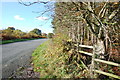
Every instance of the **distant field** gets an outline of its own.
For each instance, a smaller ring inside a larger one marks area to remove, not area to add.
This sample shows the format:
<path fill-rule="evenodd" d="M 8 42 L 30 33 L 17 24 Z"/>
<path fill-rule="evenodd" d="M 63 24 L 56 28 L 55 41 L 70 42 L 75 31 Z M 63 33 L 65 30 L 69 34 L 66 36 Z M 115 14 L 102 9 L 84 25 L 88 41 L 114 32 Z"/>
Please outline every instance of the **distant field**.
<path fill-rule="evenodd" d="M 36 40 L 33 38 L 31 39 L 18 39 L 10 40 L 6 40 L 0 41 L 0 44 L 5 44 L 17 42 L 25 41 L 32 40 Z M 39 38 L 37 39 L 41 39 L 43 38 Z"/>

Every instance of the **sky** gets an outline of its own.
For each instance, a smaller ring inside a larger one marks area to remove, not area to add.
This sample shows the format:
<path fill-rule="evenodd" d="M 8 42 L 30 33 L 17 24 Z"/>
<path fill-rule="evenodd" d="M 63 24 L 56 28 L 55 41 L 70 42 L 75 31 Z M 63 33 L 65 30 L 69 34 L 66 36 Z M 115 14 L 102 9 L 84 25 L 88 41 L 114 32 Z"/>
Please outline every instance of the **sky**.
<path fill-rule="evenodd" d="M 53 32 L 52 26 L 51 22 L 52 22 L 51 14 L 54 12 L 50 11 L 45 14 L 41 15 L 43 12 L 47 10 L 47 7 L 45 7 L 49 4 L 46 5 L 41 3 L 42 4 L 34 4 L 30 6 L 26 6 L 21 4 L 17 2 L 1 2 L 2 5 L 1 8 L 2 6 L 1 11 L 2 15 L 1 16 L 2 20 L 2 24 L 0 25 L 0 29 L 6 29 L 8 27 L 14 27 L 15 29 L 19 29 L 25 32 L 28 32 L 34 29 L 35 28 L 37 28 L 41 30 L 43 34 L 44 33 L 49 33 Z M 35 13 L 38 12 L 40 13 Z"/>

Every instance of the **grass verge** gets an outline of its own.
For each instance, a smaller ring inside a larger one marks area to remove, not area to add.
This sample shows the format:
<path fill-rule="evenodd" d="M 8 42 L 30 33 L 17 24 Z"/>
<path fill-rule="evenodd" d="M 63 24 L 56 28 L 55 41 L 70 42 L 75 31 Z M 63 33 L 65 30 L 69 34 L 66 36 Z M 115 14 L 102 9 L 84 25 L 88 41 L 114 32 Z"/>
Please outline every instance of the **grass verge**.
<path fill-rule="evenodd" d="M 34 71 L 39 72 L 40 72 L 40 77 L 43 78 L 59 78 L 67 75 L 66 74 L 64 67 L 65 67 L 64 63 L 65 65 L 65 60 L 67 56 L 62 51 L 63 47 L 59 47 L 60 45 L 59 46 L 54 44 L 53 44 L 51 40 L 50 40 L 46 42 L 41 45 L 36 49 L 32 55 L 32 64 L 34 64 Z"/>
<path fill-rule="evenodd" d="M 33 38 L 31 39 L 20 39 L 8 40 L 0 41 L 0 44 L 5 44 L 17 42 L 25 41 L 32 40 L 36 40 Z M 41 39 L 43 38 L 38 38 Z"/>
<path fill-rule="evenodd" d="M 72 51 L 71 51 L 67 53 L 63 52 L 63 48 L 64 48 L 62 44 L 55 44 L 50 40 L 46 42 L 41 45 L 36 49 L 32 55 L 32 62 L 34 69 L 34 71 L 39 72 L 40 72 L 40 78 L 76 78 L 80 77 L 78 78 L 84 78 L 88 76 L 86 74 L 88 73 L 82 63 L 79 64 L 74 60 L 69 63 L 70 56 Z"/>

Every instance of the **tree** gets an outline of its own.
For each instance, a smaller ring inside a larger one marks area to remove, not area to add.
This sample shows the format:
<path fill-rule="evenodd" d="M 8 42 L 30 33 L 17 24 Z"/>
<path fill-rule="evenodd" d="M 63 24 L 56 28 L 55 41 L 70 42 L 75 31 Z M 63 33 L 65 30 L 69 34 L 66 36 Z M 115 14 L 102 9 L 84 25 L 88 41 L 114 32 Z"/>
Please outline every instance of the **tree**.
<path fill-rule="evenodd" d="M 52 33 L 48 33 L 48 38 L 52 38 L 54 34 Z"/>
<path fill-rule="evenodd" d="M 38 35 L 41 35 L 41 30 L 40 30 L 36 28 L 34 30 L 30 31 L 30 33 L 34 33 Z"/>
<path fill-rule="evenodd" d="M 20 31 L 22 30 L 17 29 L 13 31 L 13 35 L 17 38 L 21 38 L 27 33 Z"/>
<path fill-rule="evenodd" d="M 120 10 L 118 5 L 120 4 L 118 3 L 111 3 L 107 2 L 103 3 L 91 2 L 79 2 L 61 3 L 59 3 L 59 2 L 55 4 L 55 14 L 54 19 L 52 23 L 53 23 L 54 32 L 57 33 L 65 34 L 69 36 L 69 38 L 73 40 L 73 42 L 80 42 L 82 44 L 87 44 L 84 42 L 89 42 L 89 45 L 96 45 L 100 47 L 98 48 L 101 48 L 100 54 L 104 55 L 104 54 L 108 53 L 108 48 L 110 48 L 109 42 L 110 43 L 114 43 L 116 41 L 118 44 L 119 42 L 119 37 L 114 37 L 116 36 L 114 35 L 119 36 L 120 26 L 119 27 L 120 19 L 119 21 L 120 15 L 119 17 Z M 111 32 L 112 30 L 112 34 Z"/>
<path fill-rule="evenodd" d="M 3 30 L 2 31 L 2 40 L 8 40 L 15 39 L 15 37 L 13 33 L 13 31 L 16 29 L 12 27 L 8 27 L 7 29 Z"/>
<path fill-rule="evenodd" d="M 9 27 L 6 29 L 11 30 L 15 30 L 15 28 L 13 27 Z"/>
<path fill-rule="evenodd" d="M 43 38 L 44 37 L 47 37 L 47 34 L 46 33 L 42 33 Z"/>

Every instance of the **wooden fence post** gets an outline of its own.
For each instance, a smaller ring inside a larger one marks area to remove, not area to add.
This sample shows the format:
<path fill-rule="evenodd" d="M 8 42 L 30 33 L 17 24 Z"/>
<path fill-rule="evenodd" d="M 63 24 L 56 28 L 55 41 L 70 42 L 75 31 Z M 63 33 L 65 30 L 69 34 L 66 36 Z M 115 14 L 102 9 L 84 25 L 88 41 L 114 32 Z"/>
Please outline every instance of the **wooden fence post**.
<path fill-rule="evenodd" d="M 93 46 L 93 53 L 91 62 L 90 71 L 90 77 L 92 78 L 96 77 L 94 75 L 94 69 L 95 65 L 94 61 L 95 57 L 95 46 Z"/>

